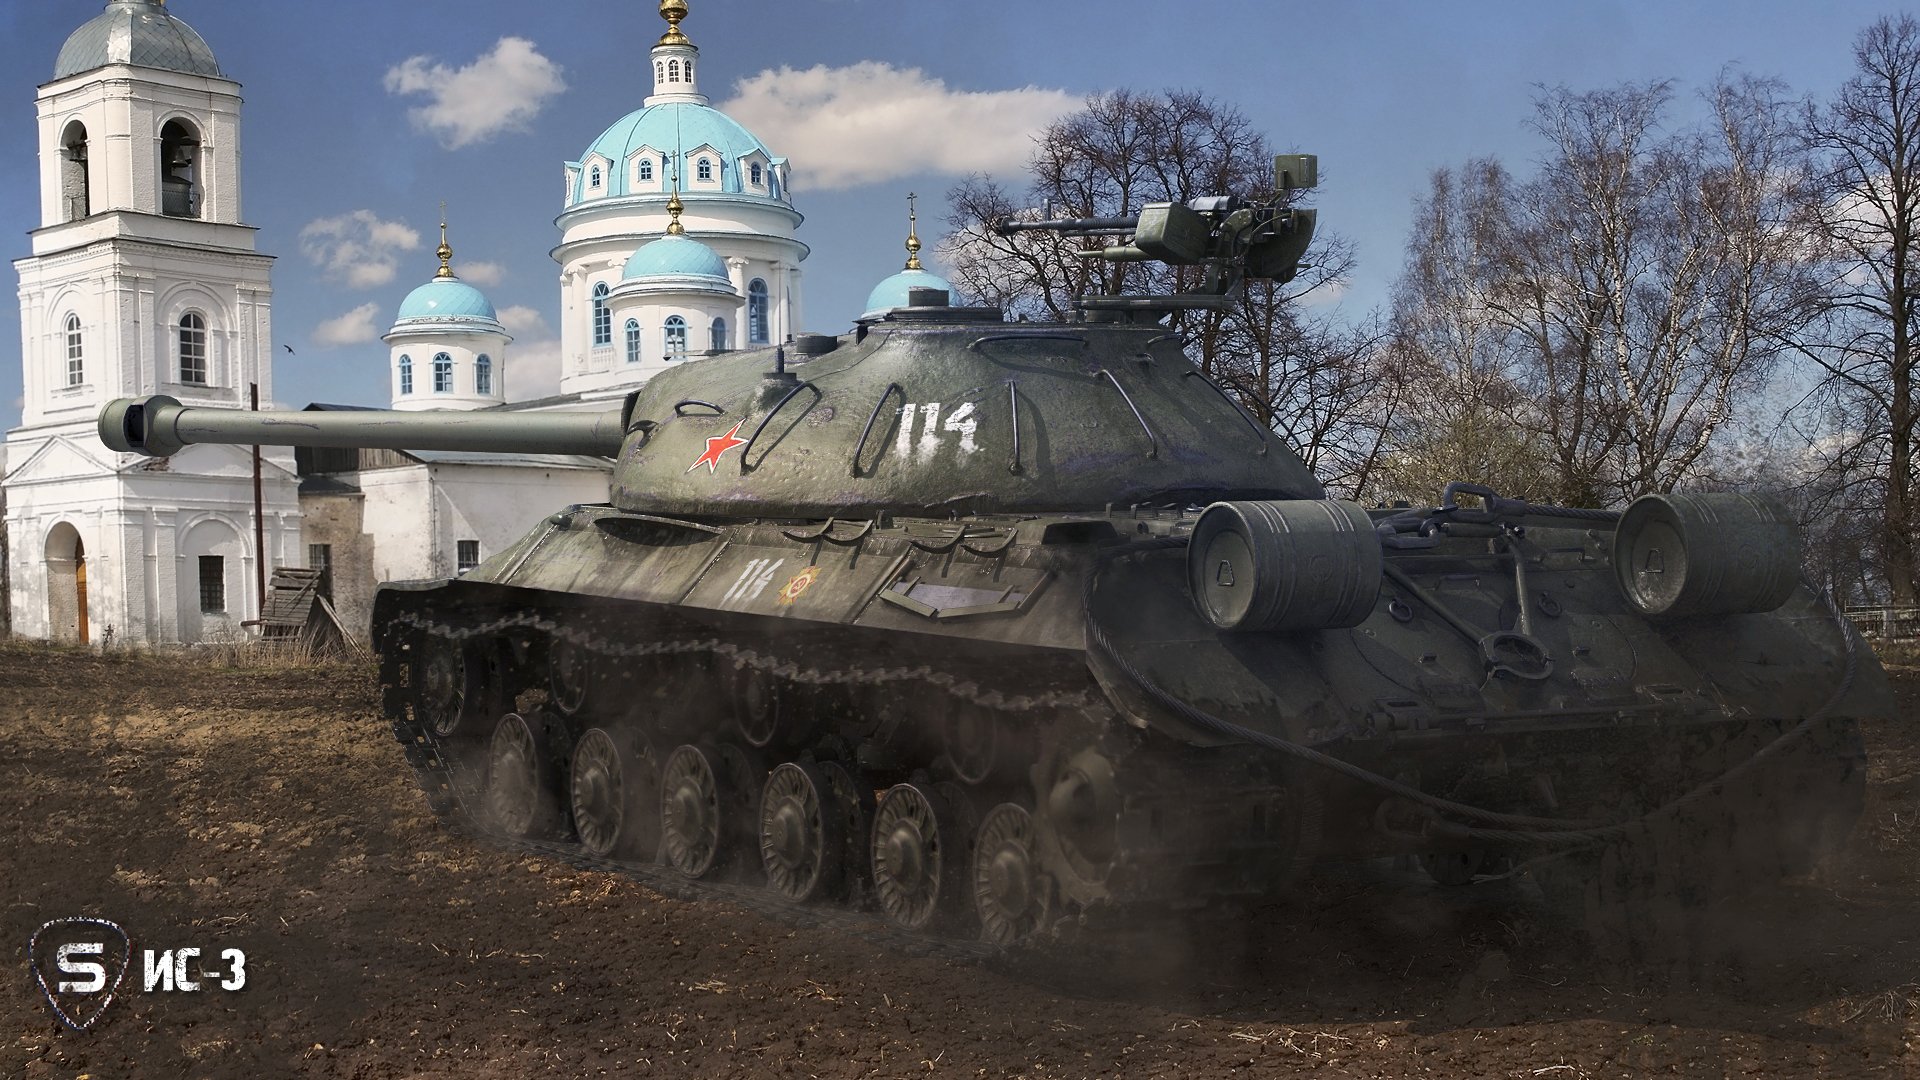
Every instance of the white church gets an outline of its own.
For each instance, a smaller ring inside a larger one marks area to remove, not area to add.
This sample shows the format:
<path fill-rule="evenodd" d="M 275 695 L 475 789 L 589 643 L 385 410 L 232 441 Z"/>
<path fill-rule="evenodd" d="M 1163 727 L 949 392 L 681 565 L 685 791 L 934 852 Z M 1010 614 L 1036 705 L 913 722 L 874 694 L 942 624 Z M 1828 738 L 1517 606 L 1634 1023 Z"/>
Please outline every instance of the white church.
<path fill-rule="evenodd" d="M 42 219 L 19 270 L 26 400 L 21 426 L 7 434 L 5 482 L 13 631 L 24 636 L 72 641 L 188 642 L 235 638 L 258 613 L 255 575 L 272 566 L 327 567 L 342 623 L 363 632 L 377 581 L 452 576 L 513 541 L 558 505 L 607 499 L 610 461 L 554 455 L 263 450 L 260 516 L 254 515 L 253 460 L 246 447 L 198 446 L 160 462 L 105 450 L 93 430 L 100 406 L 113 398 L 164 392 L 192 406 L 247 408 L 251 389 L 271 402 L 270 257 L 257 253 L 239 206 L 239 85 L 223 74 L 205 41 L 158 0 L 108 0 L 105 11 L 71 34 L 38 98 Z M 405 297 L 387 334 L 393 409 L 606 409 L 656 372 L 720 352 L 787 341 L 802 327 L 801 215 L 792 205 L 789 164 L 698 92 L 699 51 L 682 31 L 686 0 L 660 0 L 667 29 L 651 51 L 653 92 L 567 164 L 560 227 L 561 393 L 535 402 L 506 402 L 510 338 L 487 297 L 459 278 L 443 223 L 436 274 Z M 909 235 L 907 267 L 873 289 L 868 314 L 904 304 L 908 287 L 951 287 L 919 264 L 917 236 Z"/>

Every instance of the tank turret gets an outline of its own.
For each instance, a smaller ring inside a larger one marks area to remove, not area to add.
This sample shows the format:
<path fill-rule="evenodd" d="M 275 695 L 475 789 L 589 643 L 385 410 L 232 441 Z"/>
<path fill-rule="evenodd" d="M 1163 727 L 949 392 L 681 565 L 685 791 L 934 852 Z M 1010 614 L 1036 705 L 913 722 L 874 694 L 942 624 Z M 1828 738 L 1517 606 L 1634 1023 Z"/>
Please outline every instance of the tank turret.
<path fill-rule="evenodd" d="M 600 415 L 501 413 L 257 413 L 184 408 L 166 397 L 114 402 L 101 415 L 101 438 L 116 449 L 163 456 L 193 442 L 591 454 L 616 458 L 612 501 L 625 511 L 714 517 L 868 518 L 907 507 L 938 513 L 1024 513 L 1141 505 L 1191 505 L 1226 499 L 1319 499 L 1324 490 L 1295 454 L 1187 359 L 1182 337 L 1157 324 L 1168 309 L 1227 304 L 1244 276 L 1291 277 L 1312 234 L 1312 212 L 1220 197 L 1154 205 L 1126 218 L 1004 223 L 1001 229 L 1131 232 L 1131 243 L 1088 252 L 1089 258 L 1152 259 L 1207 268 L 1199 290 L 1175 295 L 1081 298 L 1088 320 L 1066 325 L 1007 324 L 996 308 L 950 307 L 944 292 L 915 290 L 906 306 L 872 314 L 847 336 L 810 335 L 787 346 L 726 354 L 667 370 L 628 397 L 621 412 Z M 1312 185 L 1312 158 L 1295 155 L 1277 161 L 1284 191 Z"/>

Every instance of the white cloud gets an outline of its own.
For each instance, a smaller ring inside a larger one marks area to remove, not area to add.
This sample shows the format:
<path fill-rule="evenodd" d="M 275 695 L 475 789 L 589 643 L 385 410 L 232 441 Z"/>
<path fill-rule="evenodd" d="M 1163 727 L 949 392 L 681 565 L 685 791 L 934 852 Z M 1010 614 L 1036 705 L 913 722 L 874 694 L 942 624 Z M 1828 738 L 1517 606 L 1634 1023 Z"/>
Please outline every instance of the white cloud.
<path fill-rule="evenodd" d="M 1017 169 L 1032 152 L 1032 137 L 1053 120 L 1081 106 L 1081 99 L 1062 90 L 1033 87 L 994 91 L 959 91 L 917 69 L 898 69 L 883 62 L 865 61 L 846 67 L 768 70 L 737 83 L 734 98 L 719 107 L 750 129 L 777 138 L 778 149 L 798 163 L 797 183 L 815 189 L 847 188 L 925 172 L 960 173 Z"/>
<path fill-rule="evenodd" d="M 506 368 L 506 392 L 509 401 L 526 401 L 559 394 L 561 371 L 561 346 L 557 338 L 524 345 L 517 340 L 510 353 Z"/>
<path fill-rule="evenodd" d="M 515 339 L 507 358 L 505 388 L 510 401 L 524 401 L 558 394 L 561 374 L 561 344 L 540 310 L 526 305 L 510 305 L 497 311 L 501 323 Z"/>
<path fill-rule="evenodd" d="M 322 346 L 334 347 L 367 344 L 378 339 L 379 333 L 374 320 L 379 311 L 379 305 L 375 302 L 367 302 L 336 318 L 324 321 L 313 330 L 312 339 Z"/>
<path fill-rule="evenodd" d="M 525 305 L 510 305 L 498 310 L 497 314 L 502 325 L 516 338 L 535 339 L 550 337 L 552 333 L 544 316 L 538 309 Z"/>
<path fill-rule="evenodd" d="M 385 73 L 385 88 L 394 95 L 425 94 L 431 101 L 408 110 L 415 127 L 435 133 L 449 150 L 486 141 L 503 133 L 525 131 L 551 98 L 566 90 L 561 67 L 539 53 L 531 40 L 507 35 L 499 40 L 492 51 L 457 69 L 424 55 L 414 56 Z"/>
<path fill-rule="evenodd" d="M 475 285 L 490 286 L 499 284 L 506 277 L 506 269 L 502 264 L 491 261 L 456 261 L 454 268 L 457 275 L 462 279 Z"/>
<path fill-rule="evenodd" d="M 417 231 L 401 222 L 382 220 L 370 210 L 362 209 L 334 217 L 318 219 L 305 226 L 300 233 L 301 250 L 313 264 L 320 267 L 331 277 L 355 288 L 371 288 L 389 283 L 395 278 L 399 254 L 419 249 L 422 239 Z"/>

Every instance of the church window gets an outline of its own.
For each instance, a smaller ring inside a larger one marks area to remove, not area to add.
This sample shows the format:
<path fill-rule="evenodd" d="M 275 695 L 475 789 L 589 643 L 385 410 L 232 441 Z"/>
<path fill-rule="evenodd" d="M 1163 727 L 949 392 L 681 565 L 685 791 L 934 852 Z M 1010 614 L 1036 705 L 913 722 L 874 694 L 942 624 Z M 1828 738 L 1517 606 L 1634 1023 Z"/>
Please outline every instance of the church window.
<path fill-rule="evenodd" d="M 206 385 L 208 372 L 207 359 L 208 350 L 206 325 L 203 317 L 195 312 L 187 312 L 181 318 L 178 325 L 178 342 L 180 373 L 180 381 L 187 384 Z"/>
<path fill-rule="evenodd" d="M 224 568 L 224 557 L 216 555 L 203 555 L 198 557 L 200 609 L 202 613 L 223 613 L 227 610 Z"/>
<path fill-rule="evenodd" d="M 432 372 L 434 393 L 452 393 L 454 379 L 453 372 L 453 361 L 449 354 L 439 353 L 434 356 Z"/>
<path fill-rule="evenodd" d="M 480 564 L 480 542 L 476 539 L 462 539 L 456 541 L 456 574 L 464 574 L 472 570 Z"/>
<path fill-rule="evenodd" d="M 602 171 L 600 166 L 597 164 L 591 167 L 589 175 L 589 183 L 590 187 L 597 189 L 602 186 Z"/>
<path fill-rule="evenodd" d="M 711 324 L 710 330 L 712 351 L 716 353 L 728 351 L 727 326 L 725 318 L 715 318 Z"/>
<path fill-rule="evenodd" d="M 161 135 L 161 208 L 163 215 L 179 217 L 198 217 L 200 212 L 201 197 L 198 185 L 198 157 L 200 146 L 196 132 L 182 120 L 172 120 L 163 127 Z"/>
<path fill-rule="evenodd" d="M 637 180 L 644 182 L 651 182 L 654 178 L 654 167 L 651 158 L 642 157 L 637 164 Z"/>
<path fill-rule="evenodd" d="M 65 218 L 70 221 L 85 218 L 91 214 L 90 197 L 90 179 L 88 171 L 88 140 L 86 128 L 78 120 L 68 125 L 62 139 L 62 192 L 65 205 Z"/>
<path fill-rule="evenodd" d="M 709 158 L 703 157 L 697 161 L 697 178 L 704 182 L 713 180 L 713 171 L 712 162 Z"/>
<path fill-rule="evenodd" d="M 664 63 L 660 61 L 656 61 L 656 81 L 663 81 L 665 77 L 665 68 Z"/>
<path fill-rule="evenodd" d="M 309 543 L 307 547 L 307 565 L 309 569 L 319 571 L 318 590 L 320 594 L 331 600 L 332 596 L 331 580 L 332 556 L 331 545 L 324 543 Z"/>
<path fill-rule="evenodd" d="M 479 395 L 490 395 L 492 391 L 492 362 L 489 356 L 485 354 L 480 354 L 475 361 L 475 393 Z"/>
<path fill-rule="evenodd" d="M 609 286 L 603 282 L 595 285 L 593 290 L 592 327 L 592 344 L 597 347 L 610 345 L 612 340 L 611 325 L 611 317 L 608 307 Z"/>
<path fill-rule="evenodd" d="M 84 381 L 84 359 L 83 338 L 80 321 L 77 315 L 70 314 L 65 321 L 66 353 L 66 385 L 70 387 L 82 385 Z"/>
<path fill-rule="evenodd" d="M 688 58 L 685 62 L 685 78 L 688 83 L 692 83 L 694 79 L 694 61 Z"/>
<path fill-rule="evenodd" d="M 751 181 L 753 185 L 758 186 L 763 183 L 763 171 L 760 163 L 756 162 L 751 165 L 750 172 Z"/>
<path fill-rule="evenodd" d="M 411 356 L 403 354 L 399 360 L 399 394 L 404 395 L 410 395 L 413 391 L 413 373 Z"/>
<path fill-rule="evenodd" d="M 624 326 L 626 362 L 634 365 L 641 361 L 642 343 L 642 333 L 638 320 L 628 319 Z"/>
<path fill-rule="evenodd" d="M 666 360 L 684 360 L 687 352 L 687 323 L 680 315 L 674 315 L 667 318 L 664 325 L 665 348 Z"/>
<path fill-rule="evenodd" d="M 756 278 L 749 284 L 748 297 L 749 340 L 751 344 L 767 344 L 770 339 L 768 312 L 768 289 L 765 280 Z"/>
<path fill-rule="evenodd" d="M 668 81 L 673 82 L 680 82 L 680 61 L 677 59 L 671 59 L 668 63 Z"/>

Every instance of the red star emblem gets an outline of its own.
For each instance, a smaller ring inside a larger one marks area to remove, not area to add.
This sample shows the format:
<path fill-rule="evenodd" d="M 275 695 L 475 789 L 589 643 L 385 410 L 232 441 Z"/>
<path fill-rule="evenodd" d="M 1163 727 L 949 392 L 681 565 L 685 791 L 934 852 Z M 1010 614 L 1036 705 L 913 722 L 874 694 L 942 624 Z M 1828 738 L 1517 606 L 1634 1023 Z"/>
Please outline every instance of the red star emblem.
<path fill-rule="evenodd" d="M 748 440 L 737 439 L 737 432 L 744 423 L 744 419 L 737 423 L 724 435 L 708 438 L 706 442 L 706 451 L 686 470 L 690 473 L 704 464 L 709 468 L 710 474 L 714 472 L 722 455 L 732 448 L 742 445 Z"/>

